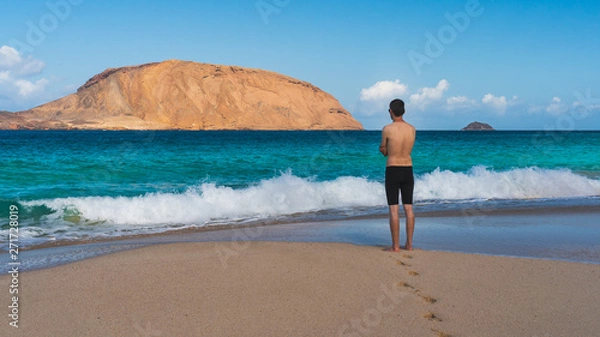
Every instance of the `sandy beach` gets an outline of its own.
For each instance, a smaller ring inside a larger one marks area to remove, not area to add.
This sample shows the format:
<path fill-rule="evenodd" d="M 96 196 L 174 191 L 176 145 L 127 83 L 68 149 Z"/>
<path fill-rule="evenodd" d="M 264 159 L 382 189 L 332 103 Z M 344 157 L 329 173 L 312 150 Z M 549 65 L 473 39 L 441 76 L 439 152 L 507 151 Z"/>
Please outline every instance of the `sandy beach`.
<path fill-rule="evenodd" d="M 600 332 L 598 305 L 600 301 L 600 265 L 555 261 L 427 251 L 421 250 L 399 253 L 382 252 L 381 247 L 333 243 L 242 242 L 206 242 L 157 245 L 98 257 L 53 268 L 24 272 L 19 275 L 19 329 L 9 326 L 10 319 L 6 314 L 0 333 L 4 336 L 371 336 L 597 336 Z M 9 288 L 11 277 L 3 274 L 0 281 L 5 289 Z M 10 296 L 6 291 L 3 300 L 9 306 Z"/>

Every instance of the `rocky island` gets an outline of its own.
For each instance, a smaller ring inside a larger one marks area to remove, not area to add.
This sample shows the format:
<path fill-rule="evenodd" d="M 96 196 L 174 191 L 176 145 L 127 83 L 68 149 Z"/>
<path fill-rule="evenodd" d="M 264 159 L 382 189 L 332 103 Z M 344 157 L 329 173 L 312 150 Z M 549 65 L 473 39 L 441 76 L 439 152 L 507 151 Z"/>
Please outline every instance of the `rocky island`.
<path fill-rule="evenodd" d="M 465 127 L 460 130 L 462 131 L 496 131 L 493 127 L 488 124 L 475 121 L 471 123 Z"/>
<path fill-rule="evenodd" d="M 26 111 L 12 113 L 0 111 L 0 129 L 85 129 L 108 130 L 333 130 L 361 130 L 362 126 L 333 96 L 307 82 L 273 72 L 256 69 L 199 63 L 187 61 L 171 60 L 164 62 L 117 68 L 110 68 L 94 76 L 72 94 Z"/>

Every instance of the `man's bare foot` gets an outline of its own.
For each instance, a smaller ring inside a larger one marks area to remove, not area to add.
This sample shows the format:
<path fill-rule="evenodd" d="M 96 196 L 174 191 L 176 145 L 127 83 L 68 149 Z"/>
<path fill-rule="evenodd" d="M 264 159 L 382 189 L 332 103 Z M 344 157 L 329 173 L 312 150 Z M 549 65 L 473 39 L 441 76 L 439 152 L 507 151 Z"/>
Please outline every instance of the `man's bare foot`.
<path fill-rule="evenodd" d="M 399 252 L 401 251 L 400 247 L 388 247 L 390 248 L 385 248 L 384 251 L 389 252 Z"/>
<path fill-rule="evenodd" d="M 413 251 L 413 249 L 412 245 L 406 245 L 401 248 L 408 251 Z"/>

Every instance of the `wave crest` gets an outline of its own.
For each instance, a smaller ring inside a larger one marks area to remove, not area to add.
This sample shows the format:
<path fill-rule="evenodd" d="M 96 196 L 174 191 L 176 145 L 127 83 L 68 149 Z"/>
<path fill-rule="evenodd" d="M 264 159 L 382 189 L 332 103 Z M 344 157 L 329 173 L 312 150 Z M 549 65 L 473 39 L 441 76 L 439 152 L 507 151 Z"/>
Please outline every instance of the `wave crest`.
<path fill-rule="evenodd" d="M 28 207 L 44 206 L 52 210 L 53 214 L 45 215 L 46 223 L 65 222 L 77 223 L 88 222 L 143 227 L 172 224 L 201 226 L 212 221 L 228 221 L 268 218 L 310 212 L 368 207 L 386 207 L 383 183 L 360 177 L 340 177 L 334 180 L 318 182 L 313 179 L 297 177 L 288 171 L 274 178 L 263 180 L 252 186 L 239 189 L 207 183 L 191 187 L 182 193 L 153 193 L 135 197 L 87 197 L 29 201 L 21 203 Z M 432 203 L 476 199 L 524 199 L 600 196 L 600 181 L 578 175 L 567 169 L 552 170 L 533 167 L 498 172 L 478 165 L 467 172 L 455 172 L 439 169 L 416 177 L 415 203 Z"/>
<path fill-rule="evenodd" d="M 188 224 L 201 225 L 214 220 L 230 220 L 254 218 L 263 218 L 333 209 L 381 205 L 383 193 L 383 187 L 380 183 L 357 177 L 341 177 L 331 181 L 319 182 L 295 176 L 284 172 L 281 176 L 261 181 L 256 185 L 241 189 L 235 189 L 210 183 L 192 187 L 183 193 L 153 193 L 135 197 L 99 197 L 65 198 L 29 202 L 24 204 L 30 206 L 42 205 L 56 211 L 51 217 L 79 217 L 94 222 L 101 221 L 117 224 L 140 225 L 165 224 Z"/>
<path fill-rule="evenodd" d="M 472 167 L 468 172 L 455 172 L 437 169 L 430 173 L 422 175 L 418 180 L 415 193 L 418 200 L 449 200 L 472 199 L 527 199 L 584 197 L 600 195 L 600 181 L 591 179 L 574 173 L 568 169 L 543 169 L 535 167 L 514 169 L 501 172 L 497 172 L 482 166 Z"/>

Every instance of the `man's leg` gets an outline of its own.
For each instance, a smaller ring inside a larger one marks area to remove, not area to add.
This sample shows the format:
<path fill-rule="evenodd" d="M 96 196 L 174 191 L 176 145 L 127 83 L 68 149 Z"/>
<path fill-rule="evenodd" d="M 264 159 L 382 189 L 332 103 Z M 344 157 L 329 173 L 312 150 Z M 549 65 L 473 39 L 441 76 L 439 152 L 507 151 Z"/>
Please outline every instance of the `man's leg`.
<path fill-rule="evenodd" d="M 415 219 L 412 204 L 403 204 L 403 206 L 406 218 L 406 234 L 407 236 L 405 249 L 409 250 L 413 250 L 412 244 L 413 240 L 414 227 L 415 223 Z"/>
<path fill-rule="evenodd" d="M 390 218 L 390 228 L 392 239 L 392 246 L 390 250 L 396 252 L 400 251 L 399 240 L 399 205 L 398 204 L 389 206 Z"/>

